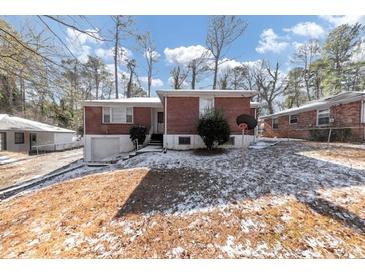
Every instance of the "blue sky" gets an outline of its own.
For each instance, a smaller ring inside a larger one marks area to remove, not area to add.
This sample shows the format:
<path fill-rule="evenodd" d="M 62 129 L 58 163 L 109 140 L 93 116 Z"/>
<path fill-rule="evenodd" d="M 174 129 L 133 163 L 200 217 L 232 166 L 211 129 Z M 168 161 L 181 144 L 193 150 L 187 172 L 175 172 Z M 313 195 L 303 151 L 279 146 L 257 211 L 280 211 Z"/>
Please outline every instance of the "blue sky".
<path fill-rule="evenodd" d="M 364 22 L 364 16 L 292 16 L 241 16 L 249 24 L 244 35 L 235 41 L 226 52 L 224 57 L 232 61 L 226 64 L 235 64 L 242 62 L 254 61 L 264 59 L 273 64 L 278 60 L 281 65 L 281 70 L 286 73 L 292 65 L 289 61 L 289 57 L 294 53 L 295 46 L 312 38 L 316 38 L 323 41 L 330 30 L 342 23 Z M 140 32 L 150 31 L 160 57 L 155 67 L 153 90 L 160 88 L 169 88 L 169 72 L 173 66 L 189 58 L 189 54 L 193 49 L 189 46 L 199 46 L 204 48 L 208 22 L 208 16 L 135 16 L 135 29 Z M 73 32 L 47 19 L 47 21 L 52 27 L 64 40 L 80 60 L 84 60 L 87 54 L 100 55 L 111 68 L 114 60 L 109 53 L 113 46 L 110 42 L 98 43 L 78 34 L 72 36 Z M 98 28 L 103 35 L 109 36 L 113 26 L 111 18 L 107 16 L 87 16 L 87 20 L 78 19 L 78 24 L 85 29 Z M 137 73 L 143 80 L 146 75 L 146 71 L 143 53 L 139 51 L 133 39 L 122 39 L 121 45 L 128 49 L 129 55 L 137 60 Z M 43 27 L 38 18 L 34 16 L 7 16 L 3 17 L 19 29 L 26 24 Z M 206 89 L 211 82 L 208 74 L 197 86 Z M 126 69 L 121 65 L 121 71 Z"/>

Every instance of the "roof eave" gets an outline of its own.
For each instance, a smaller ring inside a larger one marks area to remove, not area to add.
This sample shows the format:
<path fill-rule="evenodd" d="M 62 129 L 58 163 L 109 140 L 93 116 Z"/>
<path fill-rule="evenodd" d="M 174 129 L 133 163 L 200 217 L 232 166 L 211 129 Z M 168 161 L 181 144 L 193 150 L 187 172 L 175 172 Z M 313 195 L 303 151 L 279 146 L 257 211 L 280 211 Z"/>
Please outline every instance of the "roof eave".
<path fill-rule="evenodd" d="M 183 89 L 179 90 L 157 90 L 156 92 L 162 101 L 164 97 L 170 96 L 187 97 L 192 96 L 194 97 L 208 95 L 226 97 L 252 97 L 258 94 L 258 92 L 253 90 L 192 90 Z"/>
<path fill-rule="evenodd" d="M 323 104 L 319 104 L 314 106 L 306 107 L 301 108 L 290 111 L 290 109 L 288 109 L 288 111 L 280 113 L 276 113 L 259 117 L 259 119 L 276 118 L 283 116 L 290 115 L 292 115 L 309 111 L 316 110 L 320 110 L 325 108 L 329 108 L 336 105 L 349 103 L 358 101 L 363 100 L 365 99 L 365 93 L 360 93 L 355 96 L 347 98 L 345 98 L 335 101 L 324 101 Z"/>

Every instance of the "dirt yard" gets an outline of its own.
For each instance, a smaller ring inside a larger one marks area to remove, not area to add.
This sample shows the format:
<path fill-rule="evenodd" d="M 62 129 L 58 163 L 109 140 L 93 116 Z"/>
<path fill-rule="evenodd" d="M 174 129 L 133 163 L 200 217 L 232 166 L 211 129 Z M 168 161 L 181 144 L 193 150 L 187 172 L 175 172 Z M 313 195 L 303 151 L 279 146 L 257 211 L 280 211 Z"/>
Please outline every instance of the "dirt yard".
<path fill-rule="evenodd" d="M 244 156 L 240 150 L 230 150 L 212 155 L 189 151 L 185 152 L 169 151 L 165 154 L 143 154 L 115 165 L 107 171 L 69 180 L 66 177 L 80 176 L 80 171 L 63 177 L 66 181 L 7 200 L 0 203 L 0 258 L 363 258 L 365 254 L 365 170 L 311 157 L 302 153 L 322 150 L 327 147 L 320 144 L 295 142 L 287 143 L 283 142 L 265 149 L 245 151 Z M 91 170 L 84 169 L 85 174 Z"/>
<path fill-rule="evenodd" d="M 67 151 L 50 153 L 46 154 L 25 157 L 25 159 L 20 161 L 0 166 L 0 189 L 19 184 L 25 181 L 43 176 L 71 163 L 78 160 L 82 159 L 83 155 L 83 149 L 76 149 Z"/>

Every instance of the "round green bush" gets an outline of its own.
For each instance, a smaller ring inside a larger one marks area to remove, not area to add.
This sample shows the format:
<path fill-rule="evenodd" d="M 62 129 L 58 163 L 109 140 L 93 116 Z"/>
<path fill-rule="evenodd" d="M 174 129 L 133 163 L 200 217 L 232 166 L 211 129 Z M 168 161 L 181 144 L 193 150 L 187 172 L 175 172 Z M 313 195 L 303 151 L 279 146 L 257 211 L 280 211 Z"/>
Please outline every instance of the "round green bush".
<path fill-rule="evenodd" d="M 230 135 L 230 128 L 228 123 L 224 116 L 222 111 L 214 110 L 216 109 L 211 109 L 204 114 L 200 116 L 197 129 L 198 133 L 203 140 L 208 150 L 212 150 L 216 146 L 221 145 L 229 141 Z"/>

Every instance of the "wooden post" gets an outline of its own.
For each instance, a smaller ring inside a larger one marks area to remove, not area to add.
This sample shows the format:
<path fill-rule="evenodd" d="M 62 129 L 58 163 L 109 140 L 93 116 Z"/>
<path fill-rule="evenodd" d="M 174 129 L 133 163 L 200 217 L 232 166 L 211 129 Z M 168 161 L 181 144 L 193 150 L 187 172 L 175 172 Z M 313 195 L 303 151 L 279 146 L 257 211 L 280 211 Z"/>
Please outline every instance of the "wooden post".
<path fill-rule="evenodd" d="M 331 134 L 332 132 L 332 128 L 329 129 L 328 139 L 328 143 L 330 143 Z"/>
<path fill-rule="evenodd" d="M 246 130 L 242 129 L 242 162 L 244 159 L 244 150 L 245 146 L 244 141 L 244 135 L 245 137 L 244 132 Z"/>

